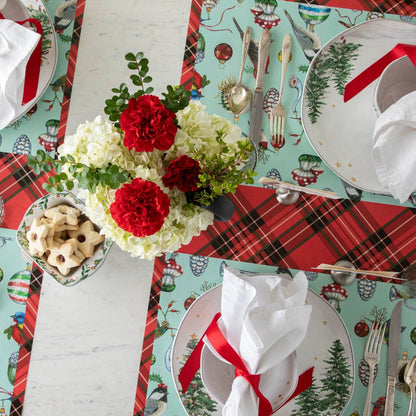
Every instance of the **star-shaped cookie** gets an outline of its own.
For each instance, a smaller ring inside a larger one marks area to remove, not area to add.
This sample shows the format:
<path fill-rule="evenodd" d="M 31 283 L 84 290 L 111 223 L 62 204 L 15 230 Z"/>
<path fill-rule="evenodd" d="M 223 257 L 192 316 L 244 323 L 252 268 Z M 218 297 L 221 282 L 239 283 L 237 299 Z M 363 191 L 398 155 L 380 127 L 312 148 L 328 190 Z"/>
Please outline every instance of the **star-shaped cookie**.
<path fill-rule="evenodd" d="M 96 244 L 97 245 L 103 241 L 105 237 L 94 230 L 93 223 L 88 220 L 81 224 L 78 230 L 73 231 L 69 230 L 68 235 L 72 238 L 77 239 L 78 243 L 78 247 L 81 252 L 87 257 L 91 257 L 93 255 Z"/>
<path fill-rule="evenodd" d="M 71 238 L 60 245 L 55 243 L 51 249 L 47 260 L 49 264 L 56 267 L 61 274 L 65 276 L 70 272 L 71 268 L 80 266 L 81 263 L 84 258 L 82 254 L 77 248 L 78 244 L 77 240 Z"/>
<path fill-rule="evenodd" d="M 81 214 L 81 211 L 75 208 L 68 205 L 62 204 L 49 209 L 44 212 L 44 216 L 47 218 L 51 218 L 54 223 L 58 225 L 63 224 L 78 225 L 78 218 Z"/>
<path fill-rule="evenodd" d="M 29 244 L 29 254 L 37 256 L 42 256 L 46 250 L 50 248 L 53 243 L 54 227 L 49 224 L 45 223 L 39 218 L 35 218 L 26 234 L 27 239 Z"/>

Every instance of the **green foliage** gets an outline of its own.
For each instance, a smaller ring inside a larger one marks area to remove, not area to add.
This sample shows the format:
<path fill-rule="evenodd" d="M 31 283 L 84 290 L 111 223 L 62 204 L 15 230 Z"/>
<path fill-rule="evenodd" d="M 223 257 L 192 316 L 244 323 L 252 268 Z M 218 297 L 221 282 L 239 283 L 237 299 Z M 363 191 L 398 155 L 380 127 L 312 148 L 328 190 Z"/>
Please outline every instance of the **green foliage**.
<path fill-rule="evenodd" d="M 193 158 L 199 161 L 202 172 L 199 176 L 199 185 L 202 189 L 197 191 L 193 194 L 193 201 L 203 205 L 210 205 L 213 200 L 219 196 L 229 193 L 234 193 L 239 185 L 244 182 L 248 184 L 254 184 L 253 178 L 257 174 L 251 169 L 243 170 L 239 169 L 241 165 L 248 161 L 249 155 L 254 149 L 249 140 L 241 140 L 238 144 L 238 148 L 230 149 L 223 139 L 224 132 L 218 130 L 216 140 L 220 146 L 220 150 L 211 157 L 201 152 L 195 154 Z"/>
<path fill-rule="evenodd" d="M 327 72 L 328 68 L 327 62 L 323 55 L 314 61 L 309 77 L 309 81 L 306 86 L 306 97 L 308 108 L 308 115 L 313 123 L 317 122 L 318 118 L 323 113 L 319 110 L 325 103 L 324 99 L 326 90 L 329 86 L 330 76 Z"/>
<path fill-rule="evenodd" d="M 145 94 L 151 94 L 155 88 L 145 85 L 152 82 L 152 77 L 148 75 L 149 71 L 149 61 L 142 52 L 135 53 L 129 52 L 124 56 L 127 62 L 127 68 L 135 72 L 130 77 L 131 82 L 136 89 L 134 93 L 130 92 L 129 88 L 126 83 L 122 83 L 118 88 L 112 88 L 113 96 L 105 101 L 104 113 L 108 116 L 110 121 L 115 122 L 115 127 L 120 127 L 120 115 L 128 107 L 128 101 L 133 98 L 137 98 Z M 166 92 L 162 93 L 163 99 L 160 100 L 166 108 L 176 113 L 178 111 L 183 109 L 188 105 L 191 92 L 186 90 L 183 86 L 174 87 L 168 84 Z M 202 88 L 210 83 L 204 74 L 201 84 Z"/>
<path fill-rule="evenodd" d="M 159 384 L 163 383 L 163 380 L 161 376 L 159 375 L 161 374 L 153 373 L 149 375 L 149 381 L 151 381 L 155 382 Z"/>
<path fill-rule="evenodd" d="M 58 157 L 60 159 L 55 159 L 42 150 L 38 150 L 35 156 L 31 155 L 27 155 L 28 164 L 33 170 L 36 175 L 39 175 L 42 171 L 47 172 L 54 170 L 55 174 L 49 177 L 48 183 L 43 184 L 44 189 L 53 194 L 64 191 L 66 189 L 71 191 L 74 187 L 74 180 L 78 181 L 78 188 L 87 189 L 94 194 L 98 185 L 108 186 L 112 189 L 117 189 L 122 184 L 128 181 L 129 177 L 128 173 L 120 169 L 115 165 L 111 165 L 99 167 L 91 166 L 76 162 L 74 158 L 70 155 Z M 66 167 L 65 172 L 63 169 L 64 165 Z"/>
<path fill-rule="evenodd" d="M 152 81 L 152 77 L 148 75 L 149 69 L 148 64 L 149 62 L 142 52 L 134 54 L 130 52 L 125 55 L 125 58 L 128 62 L 127 67 L 131 70 L 136 72 L 129 77 L 133 85 L 137 87 L 137 91 L 133 93 L 130 92 L 126 83 L 121 83 L 118 88 L 113 88 L 112 91 L 115 95 L 105 101 L 104 113 L 109 116 L 109 120 L 115 122 L 116 127 L 120 126 L 119 122 L 121 113 L 127 108 L 129 99 L 137 98 L 145 94 L 150 94 L 154 91 L 153 87 L 147 86 L 144 86 Z"/>
<path fill-rule="evenodd" d="M 332 78 L 335 88 L 339 94 L 344 95 L 345 86 L 349 80 L 351 72 L 354 66 L 351 62 L 357 59 L 358 55 L 357 50 L 361 45 L 352 43 L 341 42 L 332 44 L 329 49 L 328 66 L 331 66 Z"/>
<path fill-rule="evenodd" d="M 320 109 L 325 103 L 325 93 L 332 83 L 336 91 L 342 95 L 344 94 L 345 86 L 348 83 L 353 67 L 352 61 L 356 60 L 358 56 L 357 50 L 363 45 L 348 43 L 344 41 L 342 42 L 333 43 L 326 52 L 321 54 L 314 62 L 310 73 L 308 82 L 305 88 L 306 94 L 306 98 L 308 109 L 308 115 L 312 123 L 316 123 L 319 117 L 322 113 Z"/>

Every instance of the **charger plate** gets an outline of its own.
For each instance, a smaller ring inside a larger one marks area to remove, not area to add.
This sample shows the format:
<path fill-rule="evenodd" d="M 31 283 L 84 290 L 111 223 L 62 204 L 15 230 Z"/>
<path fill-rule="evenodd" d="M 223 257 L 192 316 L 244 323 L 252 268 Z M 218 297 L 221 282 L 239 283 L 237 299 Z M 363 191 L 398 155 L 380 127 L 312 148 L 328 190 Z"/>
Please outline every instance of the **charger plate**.
<path fill-rule="evenodd" d="M 13 123 L 28 112 L 39 100 L 49 85 L 51 81 L 56 68 L 58 55 L 57 52 L 57 41 L 51 17 L 42 0 L 8 0 L 5 10 L 4 17 L 19 21 L 29 18 L 37 18 L 42 24 L 43 31 L 42 42 L 42 52 L 41 65 L 36 96 L 30 101 L 19 108 L 14 119 L 9 124 Z"/>
<path fill-rule="evenodd" d="M 308 330 L 304 340 L 296 351 L 298 375 L 314 365 L 314 377 L 316 385 L 320 387 L 323 379 L 327 376 L 328 365 L 324 362 L 330 359 L 329 349 L 334 348 L 334 344 L 338 339 L 344 350 L 342 354 L 349 369 L 351 384 L 344 387 L 348 392 L 348 398 L 341 408 L 332 410 L 327 409 L 327 415 L 340 415 L 348 404 L 352 395 L 355 377 L 354 370 L 354 358 L 351 340 L 343 320 L 335 309 L 324 299 L 309 289 L 307 296 L 307 303 L 312 305 L 312 314 Z M 186 414 L 191 415 L 186 408 L 186 401 L 179 382 L 178 377 L 186 356 L 190 353 L 189 346 L 192 341 L 199 340 L 215 314 L 220 311 L 222 285 L 218 285 L 197 298 L 186 312 L 177 331 L 172 348 L 171 360 L 172 364 L 172 375 L 176 391 L 179 397 Z M 282 395 L 281 400 L 282 404 L 289 395 L 294 387 L 292 381 L 297 377 L 285 372 L 292 367 L 290 362 L 281 367 L 286 370 L 280 374 L 284 383 L 289 379 L 289 384 L 280 393 Z M 296 400 L 292 400 L 274 414 L 279 415 L 289 415 L 297 409 Z M 210 416 L 222 416 L 222 404 L 217 402 L 215 411 L 209 412 Z M 220 377 L 224 376 L 232 382 L 227 367 L 222 367 L 219 371 Z M 198 394 L 204 394 L 212 399 L 212 395 L 207 388 Z M 221 364 L 228 366 L 218 360 L 218 368 L 221 368 Z M 289 282 L 289 278 L 281 277 L 285 281 Z M 344 378 L 348 380 L 348 374 L 344 374 Z"/>
<path fill-rule="evenodd" d="M 372 83 L 345 104 L 343 100 L 344 86 L 369 66 L 388 52 L 398 43 L 416 44 L 416 26 L 403 21 L 384 19 L 378 19 L 365 22 L 350 28 L 330 40 L 318 53 L 312 61 L 306 76 L 302 104 L 302 122 L 305 133 L 316 152 L 335 174 L 354 187 L 366 191 L 379 194 L 391 194 L 378 179 L 372 158 L 372 137 L 377 115 L 373 105 L 374 91 L 378 80 Z M 339 87 L 337 91 L 334 73 L 338 74 Z M 334 60 L 341 63 L 336 70 Z"/>

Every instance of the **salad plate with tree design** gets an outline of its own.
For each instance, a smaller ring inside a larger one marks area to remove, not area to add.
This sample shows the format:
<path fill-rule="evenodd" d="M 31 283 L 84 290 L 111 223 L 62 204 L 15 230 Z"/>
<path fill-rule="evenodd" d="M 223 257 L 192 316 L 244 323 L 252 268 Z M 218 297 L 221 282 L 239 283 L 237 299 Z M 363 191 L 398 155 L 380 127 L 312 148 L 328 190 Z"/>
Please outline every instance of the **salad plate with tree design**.
<path fill-rule="evenodd" d="M 356 188 L 376 194 L 390 194 L 378 178 L 372 158 L 372 137 L 377 115 L 373 102 L 377 80 L 375 80 L 349 101 L 345 102 L 343 97 L 346 84 L 400 43 L 416 44 L 416 25 L 400 20 L 378 19 L 365 22 L 350 28 L 330 40 L 318 53 L 312 61 L 306 77 L 302 101 L 302 122 L 304 130 L 312 146 L 325 163 L 343 180 Z"/>

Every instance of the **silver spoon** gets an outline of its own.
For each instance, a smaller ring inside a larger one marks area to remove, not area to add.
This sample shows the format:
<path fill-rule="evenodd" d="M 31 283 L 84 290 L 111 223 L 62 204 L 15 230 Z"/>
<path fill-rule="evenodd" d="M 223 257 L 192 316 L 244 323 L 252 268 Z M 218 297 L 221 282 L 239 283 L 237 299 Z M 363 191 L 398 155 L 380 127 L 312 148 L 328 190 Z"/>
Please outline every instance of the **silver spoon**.
<path fill-rule="evenodd" d="M 416 356 L 414 356 L 407 365 L 405 371 L 404 376 L 404 380 L 409 387 L 410 388 L 411 396 L 409 408 L 407 416 L 413 416 L 413 411 L 415 394 L 416 382 L 416 373 L 415 368 L 416 360 Z"/>
<path fill-rule="evenodd" d="M 252 92 L 246 87 L 242 83 L 242 78 L 244 67 L 245 62 L 251 38 L 251 27 L 247 26 L 245 30 L 243 38 L 242 53 L 242 57 L 239 78 L 236 85 L 232 87 L 229 93 L 228 102 L 231 112 L 235 115 L 235 119 L 238 120 L 238 116 L 248 111 L 250 107 L 252 99 Z"/>

